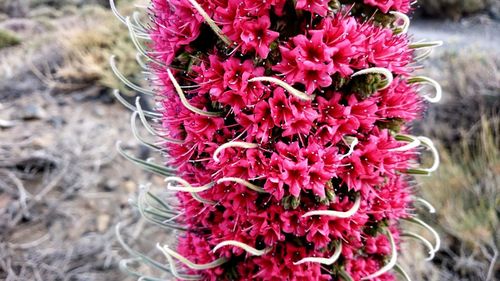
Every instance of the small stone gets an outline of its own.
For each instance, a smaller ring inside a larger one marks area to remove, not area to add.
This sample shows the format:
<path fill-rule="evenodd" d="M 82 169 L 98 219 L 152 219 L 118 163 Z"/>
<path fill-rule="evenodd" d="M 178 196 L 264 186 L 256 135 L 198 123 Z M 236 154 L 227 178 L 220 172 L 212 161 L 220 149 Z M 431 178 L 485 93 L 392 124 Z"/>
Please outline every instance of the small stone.
<path fill-rule="evenodd" d="M 104 232 L 108 229 L 111 217 L 109 215 L 105 214 L 102 214 L 97 217 L 97 228 L 98 232 Z"/>
<path fill-rule="evenodd" d="M 30 104 L 21 108 L 12 115 L 13 119 L 19 119 L 27 121 L 37 120 L 44 119 L 47 115 L 45 111 L 42 107 L 39 106 L 34 104 Z"/>

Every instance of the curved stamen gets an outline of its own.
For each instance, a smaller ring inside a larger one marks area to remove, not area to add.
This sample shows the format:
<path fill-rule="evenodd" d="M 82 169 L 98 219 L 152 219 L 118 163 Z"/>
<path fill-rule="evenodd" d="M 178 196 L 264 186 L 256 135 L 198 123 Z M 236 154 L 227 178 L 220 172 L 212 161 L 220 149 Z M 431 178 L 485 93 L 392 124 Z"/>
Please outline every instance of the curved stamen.
<path fill-rule="evenodd" d="M 140 136 L 136 125 L 137 115 L 138 117 L 138 113 L 136 110 L 131 116 L 130 122 L 131 124 L 131 129 L 134 136 L 140 143 L 149 148 L 155 150 L 159 151 L 163 151 L 164 150 L 160 147 L 155 145 L 148 142 Z"/>
<path fill-rule="evenodd" d="M 400 12 L 394 11 L 388 12 L 393 15 L 398 19 L 403 21 L 403 24 L 396 27 L 394 31 L 394 34 L 403 34 L 407 33 L 408 29 L 409 29 L 410 21 L 409 17 L 405 14 Z"/>
<path fill-rule="evenodd" d="M 385 79 L 381 81 L 381 87 L 377 89 L 379 90 L 383 90 L 389 87 L 394 79 L 393 76 L 392 72 L 385 68 L 377 67 L 371 67 L 373 68 L 369 68 L 361 70 L 351 75 L 351 77 L 355 77 L 360 75 L 371 74 L 380 74 L 386 77 L 385 78 Z"/>
<path fill-rule="evenodd" d="M 179 273 L 176 266 L 175 267 L 175 262 L 170 254 L 163 249 L 158 243 L 156 247 L 164 254 L 167 259 L 170 266 L 170 271 L 175 278 L 182 280 L 201 280 L 203 276 L 199 275 L 191 275 L 179 274 Z"/>
<path fill-rule="evenodd" d="M 198 4 L 195 0 L 188 0 L 191 4 L 198 12 L 204 19 L 205 21 L 214 32 L 226 45 L 231 46 L 233 43 L 222 31 L 201 6 L 202 5 Z"/>
<path fill-rule="evenodd" d="M 409 142 L 409 143 L 403 146 L 387 150 L 390 151 L 398 151 L 396 152 L 407 151 L 416 148 L 419 146 L 420 146 L 421 142 L 418 138 L 410 135 L 398 135 L 394 138 L 399 141 L 404 141 Z"/>
<path fill-rule="evenodd" d="M 260 193 L 267 193 L 263 188 L 253 184 L 243 179 L 234 177 L 225 177 L 218 180 L 217 183 L 218 184 L 225 182 L 235 182 L 239 184 L 243 185 L 251 189 Z"/>
<path fill-rule="evenodd" d="M 172 73 L 170 69 L 167 68 L 167 73 L 169 78 L 174 86 L 182 104 L 189 110 L 193 112 L 204 116 L 211 117 L 220 116 L 221 112 L 211 112 L 205 111 L 195 107 L 190 104 L 185 96 L 183 91 L 181 87 L 176 80 Z"/>
<path fill-rule="evenodd" d="M 417 224 L 428 230 L 434 236 L 436 244 L 435 245 L 433 249 L 433 252 L 435 252 L 439 251 L 440 246 L 441 242 L 439 234 L 430 226 L 421 220 L 415 217 L 410 218 L 404 219 L 406 220 L 413 223 Z"/>
<path fill-rule="evenodd" d="M 342 278 L 345 281 L 354 281 L 354 280 L 344 269 L 340 269 L 342 270 L 339 270 L 339 274 Z"/>
<path fill-rule="evenodd" d="M 329 258 L 314 257 L 310 257 L 304 258 L 298 261 L 293 263 L 295 265 L 299 265 L 308 262 L 318 263 L 327 265 L 331 265 L 337 261 L 341 254 L 342 250 L 342 243 L 338 243 L 338 245 L 335 250 L 335 251 L 331 257 Z"/>
<path fill-rule="evenodd" d="M 357 138 L 353 137 L 348 137 L 348 136 L 343 138 L 345 143 L 349 144 L 349 149 L 347 153 L 339 156 L 340 161 L 341 160 L 351 155 L 354 151 L 355 146 L 359 143 L 359 140 Z"/>
<path fill-rule="evenodd" d="M 266 82 L 273 83 L 283 88 L 291 94 L 296 97 L 302 100 L 309 101 L 314 99 L 315 95 L 309 95 L 292 87 L 292 86 L 284 81 L 281 80 L 274 77 L 271 77 L 264 76 L 260 77 L 255 77 L 248 80 L 250 82 Z"/>
<path fill-rule="evenodd" d="M 415 202 L 418 202 L 425 206 L 428 209 L 429 213 L 436 213 L 436 209 L 435 208 L 431 203 L 424 199 L 419 197 L 414 197 Z"/>
<path fill-rule="evenodd" d="M 121 145 L 121 141 L 118 141 L 116 144 L 117 151 L 124 157 L 133 163 L 139 166 L 145 170 L 149 171 L 158 175 L 167 177 L 175 174 L 177 170 L 163 166 L 144 160 L 135 157 L 128 154 L 122 149 Z"/>
<path fill-rule="evenodd" d="M 351 209 L 345 212 L 329 210 L 320 210 L 310 211 L 301 216 L 304 217 L 308 217 L 316 215 L 321 216 L 327 216 L 339 218 L 348 218 L 354 215 L 359 209 L 361 201 L 361 197 L 362 196 L 358 195 Z"/>
<path fill-rule="evenodd" d="M 390 242 L 391 246 L 391 257 L 388 263 L 377 271 L 365 277 L 361 278 L 361 280 L 367 280 L 375 278 L 387 272 L 393 268 L 396 264 L 397 260 L 397 250 L 394 239 L 391 232 L 387 228 L 386 232 Z"/>
<path fill-rule="evenodd" d="M 411 281 L 411 279 L 408 273 L 398 264 L 397 263 L 394 267 L 395 271 L 399 273 L 406 281 Z"/>
<path fill-rule="evenodd" d="M 132 42 L 139 53 L 143 56 L 147 58 L 158 65 L 163 67 L 167 66 L 162 62 L 150 56 L 140 43 L 137 38 L 137 36 L 130 21 L 130 19 L 128 16 L 125 20 L 126 25 L 128 26 L 129 32 L 129 38 L 130 36 Z"/>
<path fill-rule="evenodd" d="M 197 264 L 192 262 L 183 256 L 169 248 L 166 244 L 165 246 L 161 247 L 164 251 L 166 253 L 174 258 L 175 258 L 187 266 L 192 269 L 199 270 L 204 270 L 214 268 L 219 266 L 227 262 L 227 259 L 223 257 L 216 260 L 212 262 L 204 264 Z"/>
<path fill-rule="evenodd" d="M 150 70 L 150 67 L 145 63 L 141 57 L 144 56 L 139 52 L 137 52 L 136 55 L 136 60 L 140 67 L 145 70 Z"/>
<path fill-rule="evenodd" d="M 431 52 L 432 54 L 432 49 L 430 48 L 426 48 L 428 49 L 423 49 L 424 51 L 420 54 L 416 56 L 415 56 L 413 60 L 416 62 L 419 62 L 425 59 L 430 56 Z"/>
<path fill-rule="evenodd" d="M 213 206 L 217 204 L 217 202 L 210 200 L 205 199 L 201 197 L 201 196 L 196 193 L 190 193 L 193 198 L 194 199 L 199 202 L 203 204 L 210 205 L 212 205 Z"/>
<path fill-rule="evenodd" d="M 423 168 L 419 169 L 430 173 L 436 171 L 438 168 L 440 163 L 440 159 L 439 154 L 435 146 L 432 141 L 428 138 L 423 136 L 419 136 L 418 138 L 422 143 L 423 144 L 428 147 L 431 151 L 434 159 L 433 164 L 430 168 L 422 169 Z"/>
<path fill-rule="evenodd" d="M 113 55 L 110 58 L 109 63 L 112 70 L 116 77 L 126 85 L 132 89 L 139 92 L 150 96 L 154 96 L 155 95 L 154 91 L 147 89 L 144 88 L 137 85 L 136 85 L 126 78 L 118 69 L 116 65 L 116 57 L 117 56 Z"/>
<path fill-rule="evenodd" d="M 435 254 L 434 248 L 433 246 L 427 239 L 420 235 L 412 232 L 405 232 L 401 234 L 401 237 L 407 237 L 416 239 L 420 241 L 427 247 L 429 255 L 426 259 L 426 261 L 432 260 L 434 258 Z"/>
<path fill-rule="evenodd" d="M 126 18 L 121 15 L 118 10 L 114 2 L 114 0 L 109 0 L 110 7 L 112 12 L 118 20 L 124 24 L 125 25 L 127 25 Z M 136 26 L 132 26 L 137 30 L 146 32 L 146 30 L 141 30 L 140 27 Z"/>
<path fill-rule="evenodd" d="M 147 131 L 151 134 L 159 137 L 163 140 L 170 143 L 181 144 L 185 143 L 183 142 L 185 141 L 168 138 L 161 135 L 153 129 L 147 120 L 140 104 L 140 97 L 136 97 L 136 109 L 139 116 L 141 122 Z"/>
<path fill-rule="evenodd" d="M 438 47 L 443 45 L 443 41 L 439 41 L 432 41 L 424 42 L 426 41 L 420 42 L 416 42 L 409 45 L 409 48 L 414 49 L 431 48 Z"/>
<path fill-rule="evenodd" d="M 212 250 L 212 252 L 216 252 L 219 249 L 226 246 L 232 246 L 240 248 L 244 250 L 254 256 L 261 256 L 269 252 L 272 248 L 270 247 L 266 248 L 262 250 L 258 250 L 244 243 L 238 241 L 232 240 L 228 240 L 220 243 L 215 246 Z"/>
<path fill-rule="evenodd" d="M 219 155 L 224 149 L 232 147 L 236 147 L 243 148 L 247 149 L 258 148 L 258 144 L 245 142 L 236 141 L 232 141 L 221 145 L 214 151 L 213 158 L 215 162 L 220 162 Z"/>
<path fill-rule="evenodd" d="M 190 183 L 183 179 L 179 177 L 174 176 L 172 177 L 168 177 L 163 181 L 167 182 L 174 181 L 179 183 L 184 187 L 174 186 L 170 186 L 169 184 L 168 189 L 170 190 L 188 192 L 193 193 L 197 193 L 205 191 L 213 187 L 215 183 L 211 183 L 198 187 L 193 187 Z"/>
<path fill-rule="evenodd" d="M 435 89 L 435 93 L 434 97 L 432 97 L 428 95 L 423 95 L 423 98 L 432 103 L 436 103 L 440 101 L 442 97 L 442 88 L 440 84 L 436 81 L 428 77 L 422 76 L 417 76 L 407 79 L 408 83 L 413 84 L 420 84 L 429 85 L 431 86 Z"/>
<path fill-rule="evenodd" d="M 115 89 L 113 92 L 113 94 L 119 102 L 123 104 L 124 106 L 132 111 L 138 111 L 137 108 L 132 105 L 121 96 L 119 90 Z M 143 111 L 143 114 L 149 117 L 153 118 L 157 118 L 162 117 L 162 115 L 158 113 L 147 111 Z"/>

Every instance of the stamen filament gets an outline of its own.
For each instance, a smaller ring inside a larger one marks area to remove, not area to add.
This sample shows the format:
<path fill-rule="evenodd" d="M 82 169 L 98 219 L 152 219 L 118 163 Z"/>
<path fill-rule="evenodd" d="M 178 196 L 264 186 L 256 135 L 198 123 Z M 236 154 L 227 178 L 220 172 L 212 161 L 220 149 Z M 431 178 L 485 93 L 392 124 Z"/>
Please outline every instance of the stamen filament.
<path fill-rule="evenodd" d="M 272 248 L 268 247 L 268 248 L 262 250 L 258 250 L 244 243 L 238 241 L 232 240 L 228 240 L 222 242 L 215 246 L 212 250 L 212 252 L 215 252 L 221 248 L 227 246 L 232 246 L 240 248 L 244 250 L 254 256 L 261 256 L 269 252 Z"/>
<path fill-rule="evenodd" d="M 195 107 L 190 104 L 185 96 L 183 91 L 181 87 L 176 80 L 172 73 L 170 69 L 167 68 L 167 73 L 169 78 L 174 86 L 182 104 L 189 110 L 193 112 L 204 116 L 211 117 L 220 116 L 221 113 L 217 112 L 211 112 L 205 111 Z"/>
<path fill-rule="evenodd" d="M 327 265 L 331 265 L 337 261 L 341 254 L 342 250 L 342 243 L 338 243 L 338 245 L 335 250 L 333 254 L 330 258 L 314 257 L 307 257 L 293 263 L 295 265 L 299 265 L 308 262 L 318 263 Z"/>
<path fill-rule="evenodd" d="M 358 195 L 351 209 L 345 212 L 329 210 L 320 210 L 310 211 L 301 216 L 304 217 L 308 217 L 317 215 L 320 216 L 327 216 L 339 218 L 348 218 L 354 215 L 359 209 L 361 201 L 361 197 L 362 196 Z"/>
<path fill-rule="evenodd" d="M 309 95 L 292 87 L 292 86 L 284 81 L 281 80 L 274 77 L 271 77 L 264 76 L 260 77 L 255 77 L 248 80 L 250 82 L 266 82 L 273 83 L 283 88 L 291 94 L 298 98 L 302 100 L 309 101 L 314 99 L 315 95 Z"/>
<path fill-rule="evenodd" d="M 440 101 L 442 97 L 442 89 L 440 84 L 436 81 L 428 77 L 422 76 L 417 76 L 407 79 L 408 83 L 413 84 L 423 84 L 432 86 L 435 90 L 435 94 L 433 98 L 428 95 L 423 95 L 423 98 L 432 103 L 436 103 Z"/>
<path fill-rule="evenodd" d="M 205 191 L 213 187 L 215 183 L 211 183 L 198 187 L 193 187 L 190 183 L 183 179 L 179 177 L 173 176 L 174 177 L 169 177 L 165 178 L 164 182 L 175 181 L 179 183 L 184 187 L 176 186 L 170 186 L 169 184 L 168 188 L 169 190 L 178 191 L 188 192 L 193 193 L 197 193 Z"/>
<path fill-rule="evenodd" d="M 166 244 L 165 246 L 161 247 L 164 251 L 166 253 L 174 258 L 175 258 L 187 266 L 192 269 L 199 270 L 204 270 L 214 268 L 219 266 L 227 262 L 227 259 L 223 257 L 216 260 L 212 262 L 204 264 L 197 264 L 192 262 L 183 256 L 169 248 Z"/>
<path fill-rule="evenodd" d="M 176 266 L 175 267 L 175 262 L 170 254 L 163 249 L 158 243 L 156 247 L 164 254 L 167 259 L 170 266 L 170 271 L 175 278 L 182 280 L 201 280 L 203 276 L 199 275 L 191 275 L 179 274 L 179 273 Z"/>
<path fill-rule="evenodd" d="M 235 182 L 239 184 L 243 185 L 251 189 L 260 193 L 267 193 L 263 188 L 253 184 L 243 179 L 234 177 L 226 177 L 218 180 L 217 183 L 218 184 L 225 182 Z"/>
<path fill-rule="evenodd" d="M 132 111 L 138 111 L 137 108 L 132 105 L 121 96 L 119 90 L 115 89 L 113 92 L 113 94 L 120 103 L 121 103 L 127 108 Z M 157 118 L 162 117 L 162 115 L 158 113 L 147 111 L 143 111 L 143 114 L 149 117 L 153 118 Z"/>
<path fill-rule="evenodd" d="M 426 42 L 424 41 L 422 42 L 416 42 L 409 45 L 409 48 L 414 49 L 430 48 L 442 46 L 443 45 L 443 41 L 430 41 Z"/>
<path fill-rule="evenodd" d="M 419 219 L 415 217 L 411 217 L 413 218 L 404 219 L 406 220 L 413 223 L 417 224 L 428 230 L 434 237 L 436 242 L 434 247 L 433 250 L 435 252 L 439 251 L 440 246 L 441 242 L 439 234 L 430 226 L 426 223 Z"/>
<path fill-rule="evenodd" d="M 231 46 L 233 43 L 222 31 L 201 6 L 202 5 L 198 4 L 195 0 L 188 0 L 191 4 L 198 12 L 204 19 L 205 21 L 214 32 L 226 45 Z"/>
<path fill-rule="evenodd" d="M 355 77 L 360 75 L 371 74 L 380 74 L 384 76 L 385 76 L 385 80 L 382 81 L 381 87 L 377 89 L 379 90 L 383 90 L 389 87 L 393 81 L 393 76 L 392 72 L 385 68 L 377 67 L 371 67 L 373 68 L 369 68 L 361 70 L 351 75 L 351 77 Z"/>
<path fill-rule="evenodd" d="M 154 96 L 155 94 L 152 90 L 146 89 L 137 85 L 136 85 L 126 78 L 118 69 L 116 65 L 116 56 L 112 55 L 109 62 L 112 70 L 116 77 L 126 85 L 132 89 L 139 92 L 150 96 Z"/>
<path fill-rule="evenodd" d="M 394 11 L 388 12 L 393 15 L 398 19 L 402 20 L 403 21 L 403 25 L 399 26 L 397 26 L 394 32 L 394 34 L 403 34 L 407 33 L 408 29 L 409 29 L 410 21 L 409 17 L 405 14 L 400 12 Z"/>
<path fill-rule="evenodd" d="M 405 141 L 409 142 L 408 144 L 403 146 L 387 150 L 390 151 L 398 151 L 396 152 L 407 151 L 416 148 L 419 146 L 420 146 L 421 142 L 418 138 L 410 135 L 397 135 L 396 138 L 396 140 Z"/>
<path fill-rule="evenodd" d="M 347 153 L 339 156 L 340 161 L 341 160 L 351 155 L 354 151 L 355 146 L 359 143 L 359 140 L 357 138 L 353 137 L 345 137 L 344 140 L 348 145 L 349 143 L 349 149 Z"/>
<path fill-rule="evenodd" d="M 243 148 L 247 149 L 258 148 L 258 144 L 245 142 L 236 141 L 232 141 L 221 145 L 214 151 L 213 158 L 215 162 L 220 162 L 219 155 L 224 149 L 232 147 L 236 147 Z"/>
<path fill-rule="evenodd" d="M 429 255 L 426 259 L 426 261 L 432 260 L 434 258 L 435 254 L 434 247 L 427 239 L 420 235 L 412 232 L 405 232 L 401 234 L 401 237 L 408 237 L 416 239 L 420 241 L 427 247 Z"/>

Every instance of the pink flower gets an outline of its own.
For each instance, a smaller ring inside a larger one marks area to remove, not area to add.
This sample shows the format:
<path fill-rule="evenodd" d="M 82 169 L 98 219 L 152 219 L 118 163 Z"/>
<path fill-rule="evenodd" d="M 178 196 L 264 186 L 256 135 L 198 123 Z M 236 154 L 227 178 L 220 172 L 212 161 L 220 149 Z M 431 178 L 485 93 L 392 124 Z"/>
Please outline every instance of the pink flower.
<path fill-rule="evenodd" d="M 258 18 L 258 20 L 246 21 L 242 24 L 243 30 L 241 37 L 242 41 L 244 42 L 243 49 L 245 52 L 249 50 L 255 50 L 260 57 L 266 59 L 270 50 L 270 45 L 279 35 L 279 33 L 271 30 L 269 30 L 270 24 L 270 20 L 268 16 L 263 16 Z"/>

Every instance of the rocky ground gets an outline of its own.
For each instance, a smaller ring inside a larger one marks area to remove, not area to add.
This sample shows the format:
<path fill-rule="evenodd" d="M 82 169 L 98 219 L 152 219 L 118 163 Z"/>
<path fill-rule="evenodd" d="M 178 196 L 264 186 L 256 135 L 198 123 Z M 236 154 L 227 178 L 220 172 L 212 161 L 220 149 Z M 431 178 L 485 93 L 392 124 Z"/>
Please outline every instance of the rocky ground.
<path fill-rule="evenodd" d="M 125 64 L 128 45 L 117 35 L 98 28 L 113 26 L 103 19 L 113 19 L 109 12 L 87 6 L 91 1 L 68 1 L 66 6 L 60 1 L 41 0 L 37 1 L 8 1 L 0 4 L 0 31 L 9 31 L 17 40 L 5 40 L 13 46 L 0 48 L 0 280 L 123 280 L 127 278 L 119 269 L 118 263 L 121 257 L 127 256 L 116 240 L 115 227 L 119 221 L 124 223 L 124 237 L 132 246 L 154 254 L 154 244 L 145 241 L 167 241 L 170 235 L 158 231 L 141 221 L 128 200 L 137 196 L 140 184 L 150 183 L 158 188 L 163 183 L 157 178 L 145 173 L 118 155 L 115 149 L 116 140 L 121 140 L 129 152 L 144 159 L 154 156 L 161 161 L 161 156 L 151 154 L 136 142 L 129 130 L 129 112 L 111 96 L 109 88 L 119 85 L 115 80 L 110 80 L 107 58 L 111 48 L 117 44 L 123 47 L 121 67 L 127 66 L 127 72 L 134 73 L 134 68 Z M 425 121 L 415 125 L 416 130 L 441 140 L 444 148 L 464 139 L 464 132 L 470 132 L 485 115 L 488 120 L 499 113 L 500 65 L 498 30 L 500 25 L 490 17 L 477 16 L 460 22 L 416 21 L 410 30 L 416 39 L 446 40 L 446 47 L 436 53 L 425 63 L 428 68 L 425 72 L 443 84 L 446 97 L 444 102 L 429 109 Z M 488 238 L 499 223 L 493 218 L 485 229 L 487 242 L 474 246 L 444 228 L 440 230 L 444 238 L 444 248 L 435 263 L 425 263 L 413 256 L 405 258 L 416 280 L 494 280 L 499 271 L 496 257 L 498 237 Z M 431 219 L 438 225 L 451 214 L 447 213 Z M 75 47 L 89 42 L 98 42 L 81 50 Z M 493 188 L 488 195 L 498 199 L 498 189 Z M 101 37 L 113 39 L 112 44 L 104 44 Z M 499 215 L 493 206 L 493 217 Z M 119 35 L 127 33 L 117 28 Z M 82 17 L 86 12 L 90 19 Z M 75 58 L 86 58 L 83 62 Z"/>

